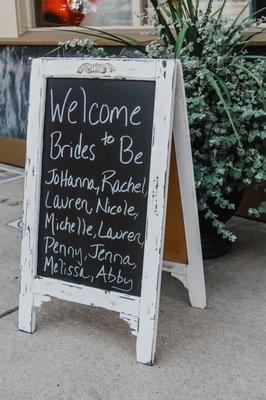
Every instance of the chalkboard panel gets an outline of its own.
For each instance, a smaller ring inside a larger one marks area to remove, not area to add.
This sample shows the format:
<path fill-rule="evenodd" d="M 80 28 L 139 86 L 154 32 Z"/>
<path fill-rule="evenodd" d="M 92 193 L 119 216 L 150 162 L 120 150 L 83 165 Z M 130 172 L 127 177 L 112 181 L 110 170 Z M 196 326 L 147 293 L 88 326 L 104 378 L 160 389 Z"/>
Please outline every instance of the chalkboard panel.
<path fill-rule="evenodd" d="M 73 78 L 48 78 L 47 82 L 44 126 L 38 246 L 38 258 L 37 275 L 112 291 L 116 291 L 140 297 L 144 247 L 148 193 L 155 90 L 155 81 L 116 80 Z"/>

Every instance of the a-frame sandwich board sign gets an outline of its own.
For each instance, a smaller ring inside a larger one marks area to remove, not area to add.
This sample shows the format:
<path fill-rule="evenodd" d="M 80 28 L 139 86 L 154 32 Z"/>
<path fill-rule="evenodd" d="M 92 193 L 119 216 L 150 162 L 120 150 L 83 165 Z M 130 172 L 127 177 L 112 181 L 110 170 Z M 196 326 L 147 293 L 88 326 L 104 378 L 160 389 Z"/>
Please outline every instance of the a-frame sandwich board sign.
<path fill-rule="evenodd" d="M 133 334 L 137 335 L 137 361 L 152 365 L 154 361 L 162 265 L 169 166 L 177 72 L 181 65 L 172 60 L 65 59 L 34 59 L 31 79 L 24 209 L 24 225 L 21 261 L 22 274 L 19 313 L 19 329 L 28 332 L 34 332 L 36 312 L 43 302 L 49 301 L 52 297 L 116 311 L 130 326 Z"/>

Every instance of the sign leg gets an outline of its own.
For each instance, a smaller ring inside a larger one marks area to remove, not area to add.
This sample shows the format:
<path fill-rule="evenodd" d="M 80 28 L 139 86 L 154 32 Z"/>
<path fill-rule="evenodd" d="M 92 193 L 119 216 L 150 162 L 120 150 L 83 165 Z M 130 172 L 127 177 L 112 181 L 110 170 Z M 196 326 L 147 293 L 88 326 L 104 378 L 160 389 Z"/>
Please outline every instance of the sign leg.
<path fill-rule="evenodd" d="M 34 298 L 33 293 L 29 292 L 27 294 L 27 286 L 21 287 L 21 289 L 19 307 L 19 322 L 18 326 L 19 330 L 29 333 L 33 333 L 35 331 L 36 317 L 36 311 L 34 308 Z"/>
<path fill-rule="evenodd" d="M 156 345 L 157 331 L 159 308 L 161 281 L 162 271 L 160 266 L 157 276 L 152 277 L 157 280 L 157 284 L 152 285 L 147 279 L 144 279 L 143 286 L 146 290 L 143 292 L 146 294 L 141 297 L 140 305 L 139 324 L 137 334 L 137 341 L 136 345 L 137 357 L 137 361 L 144 364 L 149 365 L 153 365 L 154 363 Z M 150 290 L 145 286 L 150 286 Z"/>
<path fill-rule="evenodd" d="M 144 320 L 140 320 L 139 329 L 137 336 L 136 351 L 137 349 L 137 361 L 144 364 L 149 365 L 153 365 L 154 361 L 156 342 L 157 321 L 157 317 L 153 317 L 149 316 L 146 321 L 144 317 Z"/>
<path fill-rule="evenodd" d="M 202 309 L 206 309 L 206 298 L 205 283 L 204 276 L 203 265 L 201 257 L 199 257 L 198 262 L 190 263 L 187 267 L 187 280 L 189 296 L 191 306 Z"/>
<path fill-rule="evenodd" d="M 191 146 L 185 98 L 185 93 L 181 66 L 178 63 L 177 74 L 176 99 L 176 107 L 174 117 L 173 131 L 177 165 L 183 214 L 188 261 L 187 272 L 187 286 L 189 293 L 190 302 L 193 307 L 202 308 L 206 308 L 206 297 L 201 246 L 199 224 L 197 204 Z"/>

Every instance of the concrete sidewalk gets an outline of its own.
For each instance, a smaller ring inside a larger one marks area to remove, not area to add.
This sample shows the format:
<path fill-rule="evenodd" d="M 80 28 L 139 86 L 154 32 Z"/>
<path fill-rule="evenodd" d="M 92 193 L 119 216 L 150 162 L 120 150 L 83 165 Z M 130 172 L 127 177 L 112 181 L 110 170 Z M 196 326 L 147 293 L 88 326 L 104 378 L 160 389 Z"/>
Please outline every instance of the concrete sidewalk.
<path fill-rule="evenodd" d="M 55 300 L 44 305 L 40 314 L 36 332 L 31 335 L 17 331 L 17 311 L 0 318 L 0 400 L 166 400 L 266 400 L 266 324 L 265 320 L 266 306 L 266 225 L 234 217 L 231 224 L 239 238 L 231 253 L 221 259 L 205 262 L 208 310 L 197 310 L 189 306 L 187 292 L 180 282 L 165 273 L 163 277 L 158 336 L 156 364 L 152 367 L 137 364 L 135 360 L 135 338 L 130 333 L 128 326 L 121 321 L 116 313 Z M 18 306 L 20 244 L 21 232 L 7 224 L 20 218 L 22 213 L 23 179 L 19 178 L 5 183 L 0 183 L 0 316 Z"/>

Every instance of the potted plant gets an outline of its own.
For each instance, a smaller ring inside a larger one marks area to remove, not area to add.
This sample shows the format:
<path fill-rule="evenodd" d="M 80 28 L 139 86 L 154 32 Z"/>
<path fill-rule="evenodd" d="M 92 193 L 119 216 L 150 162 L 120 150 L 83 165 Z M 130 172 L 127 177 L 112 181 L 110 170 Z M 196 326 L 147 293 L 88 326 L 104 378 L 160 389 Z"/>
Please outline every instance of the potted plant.
<path fill-rule="evenodd" d="M 264 79 L 265 73 L 265 58 L 247 55 L 246 48 L 252 36 L 245 40 L 241 39 L 242 32 L 255 22 L 249 18 L 239 21 L 245 9 L 232 22 L 222 16 L 227 0 L 223 2 L 218 10 L 213 10 L 213 1 L 209 0 L 205 10 L 200 10 L 200 0 L 167 0 L 163 2 L 151 0 L 155 13 L 154 23 L 157 37 L 152 43 L 138 43 L 132 39 L 89 28 L 87 32 L 91 35 L 100 36 L 118 41 L 135 50 L 144 57 L 163 58 L 178 58 L 182 61 L 186 93 L 198 204 L 204 256 L 210 258 L 225 254 L 230 248 L 230 243 L 235 241 L 236 235 L 226 228 L 225 223 L 234 213 L 240 202 L 245 188 L 251 185 L 255 187 L 262 185 L 265 181 L 266 174 L 265 151 L 265 142 L 266 132 L 265 127 L 266 105 Z M 65 48 L 76 48 L 104 56 L 104 49 L 95 48 L 89 40 L 77 39 L 63 44 Z M 266 201 L 256 208 L 249 211 L 258 216 L 266 211 Z"/>

